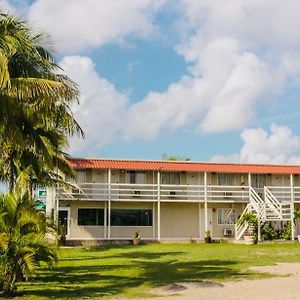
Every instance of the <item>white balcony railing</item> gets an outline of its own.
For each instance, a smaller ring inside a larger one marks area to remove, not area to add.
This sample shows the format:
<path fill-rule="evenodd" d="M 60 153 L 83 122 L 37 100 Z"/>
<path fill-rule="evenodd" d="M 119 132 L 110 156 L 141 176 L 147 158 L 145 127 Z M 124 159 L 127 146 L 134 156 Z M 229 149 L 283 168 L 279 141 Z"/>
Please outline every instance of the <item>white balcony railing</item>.
<path fill-rule="evenodd" d="M 247 186 L 225 186 L 213 185 L 209 185 L 207 188 L 207 193 L 208 201 L 215 202 L 223 202 L 240 201 L 238 202 L 243 201 L 248 202 L 249 200 L 249 187 Z"/>
<path fill-rule="evenodd" d="M 109 183 L 77 183 L 75 187 L 61 188 L 58 190 L 57 197 L 61 200 L 108 200 L 110 195 L 110 200 L 126 201 L 130 200 L 137 201 L 154 201 L 159 199 L 163 202 L 180 202 L 184 201 L 195 202 L 204 202 L 205 198 L 205 185 L 193 185 L 145 184 L 112 183 L 109 188 Z M 207 201 L 216 202 L 245 202 L 249 201 L 249 190 L 248 186 L 225 186 L 209 185 L 207 188 Z"/>

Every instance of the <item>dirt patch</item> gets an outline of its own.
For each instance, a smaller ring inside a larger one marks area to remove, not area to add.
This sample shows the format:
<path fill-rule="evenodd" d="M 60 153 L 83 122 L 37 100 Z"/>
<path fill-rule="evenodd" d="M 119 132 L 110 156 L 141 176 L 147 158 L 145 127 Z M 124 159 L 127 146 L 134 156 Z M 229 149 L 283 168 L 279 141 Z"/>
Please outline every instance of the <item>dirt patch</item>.
<path fill-rule="evenodd" d="M 228 299 L 233 300 L 254 300 L 299 300 L 300 296 L 297 287 L 300 281 L 300 263 L 287 263 L 271 266 L 254 267 L 250 269 L 258 272 L 269 273 L 279 276 L 266 279 L 250 280 L 244 280 L 232 282 L 227 282 L 223 284 L 215 282 L 207 281 L 188 283 L 170 285 L 170 287 L 175 286 L 174 290 L 170 289 L 168 294 L 166 288 L 157 290 L 158 297 L 154 299 L 176 299 L 180 300 L 187 299 L 199 299 L 222 300 Z"/>

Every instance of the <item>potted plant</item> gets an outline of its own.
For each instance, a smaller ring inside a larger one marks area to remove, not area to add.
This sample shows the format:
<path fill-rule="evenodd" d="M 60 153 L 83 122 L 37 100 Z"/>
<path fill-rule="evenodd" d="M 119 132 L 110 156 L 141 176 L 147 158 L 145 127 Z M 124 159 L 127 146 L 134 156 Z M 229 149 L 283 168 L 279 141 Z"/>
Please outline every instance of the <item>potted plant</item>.
<path fill-rule="evenodd" d="M 136 231 L 133 236 L 133 245 L 137 245 L 140 244 L 141 240 L 141 238 L 139 232 L 140 231 Z"/>
<path fill-rule="evenodd" d="M 252 213 L 245 213 L 238 222 L 240 224 L 245 224 L 245 223 L 249 224 L 249 228 L 247 229 L 245 236 L 244 234 L 244 239 L 247 244 L 253 244 L 257 242 L 258 236 L 258 220 L 256 216 Z M 250 228 L 251 228 L 251 232 L 249 229 Z"/>
<path fill-rule="evenodd" d="M 205 243 L 211 243 L 212 239 L 211 238 L 211 234 L 210 230 L 207 230 L 205 233 L 205 239 L 204 237 Z"/>

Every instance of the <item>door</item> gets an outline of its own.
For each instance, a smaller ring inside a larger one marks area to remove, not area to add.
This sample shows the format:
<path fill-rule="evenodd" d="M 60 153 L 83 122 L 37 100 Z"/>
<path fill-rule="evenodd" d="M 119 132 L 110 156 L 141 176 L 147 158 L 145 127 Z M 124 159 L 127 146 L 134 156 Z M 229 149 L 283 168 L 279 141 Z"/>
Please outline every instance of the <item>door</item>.
<path fill-rule="evenodd" d="M 203 207 L 201 210 L 201 215 L 200 213 L 201 218 L 200 223 L 200 230 L 201 234 L 200 238 L 203 239 L 204 239 L 205 235 L 205 210 Z M 208 207 L 207 212 L 208 225 L 207 230 L 209 230 L 210 231 L 212 238 L 213 236 L 212 217 L 212 209 Z"/>
<path fill-rule="evenodd" d="M 64 208 L 66 209 L 59 209 L 58 218 L 59 222 L 64 229 L 66 234 L 67 239 L 68 238 L 70 233 L 69 224 L 69 208 Z"/>

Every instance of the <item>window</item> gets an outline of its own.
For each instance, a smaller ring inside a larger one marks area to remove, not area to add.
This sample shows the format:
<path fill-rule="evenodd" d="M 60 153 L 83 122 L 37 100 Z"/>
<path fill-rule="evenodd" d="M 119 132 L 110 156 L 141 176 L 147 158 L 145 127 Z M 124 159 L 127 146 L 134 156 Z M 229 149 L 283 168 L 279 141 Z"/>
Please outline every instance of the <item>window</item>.
<path fill-rule="evenodd" d="M 128 171 L 127 174 L 127 183 L 134 184 L 145 184 L 146 179 L 145 172 L 135 171 Z"/>
<path fill-rule="evenodd" d="M 152 226 L 152 210 L 150 209 L 112 209 L 111 212 L 111 226 Z"/>
<path fill-rule="evenodd" d="M 265 185 L 266 187 L 266 175 L 264 174 L 251 174 L 251 185 L 255 188 L 264 188 Z"/>
<path fill-rule="evenodd" d="M 104 209 L 86 208 L 79 208 L 78 211 L 78 225 L 83 226 L 103 226 L 104 224 Z"/>
<path fill-rule="evenodd" d="M 217 175 L 218 181 L 218 185 L 223 186 L 230 186 L 234 185 L 235 179 L 235 174 L 225 173 L 218 173 Z"/>
<path fill-rule="evenodd" d="M 162 172 L 161 183 L 164 184 L 179 185 L 180 183 L 180 173 L 170 172 L 164 172 L 163 174 Z"/>
<path fill-rule="evenodd" d="M 235 209 L 230 209 L 232 208 L 227 209 L 223 208 L 221 209 L 217 209 L 218 225 L 234 225 L 236 222 L 236 214 Z"/>
<path fill-rule="evenodd" d="M 86 181 L 86 174 L 85 170 L 77 170 L 76 173 L 76 182 L 79 183 L 85 183 Z"/>

